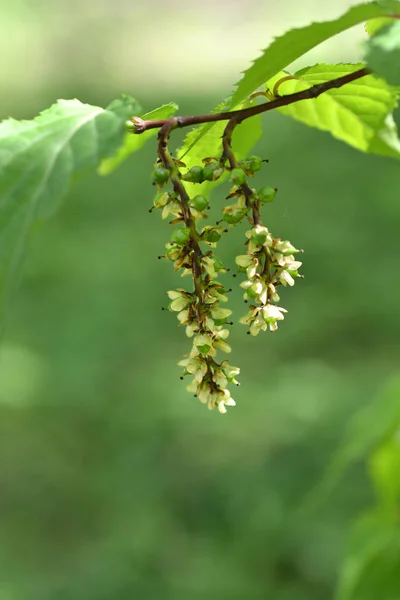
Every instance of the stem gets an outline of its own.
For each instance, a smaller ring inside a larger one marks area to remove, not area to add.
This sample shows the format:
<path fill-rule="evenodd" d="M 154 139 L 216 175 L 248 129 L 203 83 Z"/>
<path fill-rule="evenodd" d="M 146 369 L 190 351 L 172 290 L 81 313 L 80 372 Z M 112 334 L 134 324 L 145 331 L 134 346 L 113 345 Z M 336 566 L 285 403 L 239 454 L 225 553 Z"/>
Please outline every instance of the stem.
<path fill-rule="evenodd" d="M 194 222 L 191 216 L 189 203 L 190 199 L 180 178 L 178 170 L 168 149 L 168 141 L 172 130 L 177 126 L 174 119 L 169 119 L 164 124 L 160 130 L 158 136 L 158 155 L 165 168 L 170 171 L 170 177 L 174 190 L 179 197 L 185 224 L 190 230 L 190 245 L 192 249 L 192 273 L 195 293 L 198 299 L 196 310 L 199 328 L 202 328 L 200 309 L 203 298 L 201 280 L 201 266 L 200 262 L 203 254 L 199 245 L 199 236 Z"/>
<path fill-rule="evenodd" d="M 231 145 L 232 137 L 234 129 L 238 123 L 237 118 L 233 117 L 228 123 L 224 131 L 223 138 L 223 153 L 222 160 L 227 159 L 232 170 L 239 167 L 238 162 L 232 150 Z M 246 206 L 250 208 L 251 207 L 254 225 L 257 225 L 261 223 L 260 216 L 257 203 L 253 201 L 253 193 L 247 182 L 239 186 L 245 196 Z"/>
<path fill-rule="evenodd" d="M 235 128 L 243 119 L 238 120 L 236 117 L 232 117 L 228 123 L 224 131 L 222 138 L 223 151 L 222 160 L 227 159 L 229 162 L 231 169 L 238 168 L 239 164 L 231 148 L 232 135 Z M 239 186 L 245 196 L 246 206 L 252 209 L 253 226 L 262 225 L 258 201 L 254 198 L 254 194 L 247 182 Z M 264 265 L 261 274 L 269 278 L 269 257 L 267 248 L 263 248 L 260 252 L 260 259 L 264 256 Z"/>
<path fill-rule="evenodd" d="M 331 89 L 337 88 L 372 73 L 367 67 L 362 69 L 338 78 L 319 84 L 317 84 L 305 90 L 284 96 L 262 104 L 238 110 L 212 114 L 189 116 L 182 116 L 161 120 L 144 120 L 138 117 L 132 117 L 132 120 L 136 127 L 133 133 L 140 134 L 151 129 L 162 128 L 168 124 L 170 125 L 168 135 L 172 129 L 185 127 L 205 123 L 235 119 L 237 124 L 250 117 L 294 103 L 303 100 L 316 98 L 323 93 Z"/>

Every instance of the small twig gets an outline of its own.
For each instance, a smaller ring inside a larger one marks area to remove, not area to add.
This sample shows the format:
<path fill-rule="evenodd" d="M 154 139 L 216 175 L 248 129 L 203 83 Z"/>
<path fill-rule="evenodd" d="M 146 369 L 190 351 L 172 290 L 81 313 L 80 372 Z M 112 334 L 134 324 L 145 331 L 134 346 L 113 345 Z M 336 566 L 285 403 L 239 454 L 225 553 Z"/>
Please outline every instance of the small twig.
<path fill-rule="evenodd" d="M 354 72 L 320 84 L 317 84 L 305 90 L 277 98 L 277 99 L 258 105 L 234 111 L 202 115 L 174 117 L 170 119 L 158 120 L 144 120 L 138 117 L 132 117 L 132 121 L 136 127 L 133 131 L 134 134 L 140 134 L 151 129 L 160 128 L 164 127 L 167 123 L 171 124 L 169 128 L 168 135 L 173 128 L 182 128 L 204 123 L 235 119 L 237 125 L 247 118 L 297 102 L 304 100 L 316 98 L 323 93 L 331 89 L 337 88 L 372 73 L 367 67 Z"/>
<path fill-rule="evenodd" d="M 191 216 L 189 203 L 190 199 L 184 186 L 180 178 L 178 170 L 168 149 L 168 141 L 172 130 L 177 127 L 177 118 L 173 118 L 165 121 L 158 134 L 158 155 L 164 167 L 170 171 L 170 177 L 174 190 L 180 199 L 180 204 L 185 224 L 190 230 L 190 245 L 193 251 L 192 258 L 192 271 L 195 293 L 198 299 L 198 305 L 196 309 L 198 314 L 199 327 L 201 327 L 201 321 L 199 311 L 202 300 L 201 275 L 201 259 L 203 255 L 202 251 L 199 245 L 199 235 L 194 222 Z"/>
<path fill-rule="evenodd" d="M 232 170 L 233 169 L 240 167 L 231 147 L 232 137 L 234 129 L 239 123 L 236 117 L 231 118 L 226 127 L 222 139 L 223 151 L 223 155 L 222 159 L 227 159 Z M 240 186 L 246 201 L 246 206 L 252 210 L 252 213 L 254 225 L 260 224 L 260 217 L 258 209 L 253 200 L 253 192 L 247 183 L 245 183 Z"/>
<path fill-rule="evenodd" d="M 231 145 L 233 132 L 235 128 L 243 119 L 238 120 L 236 117 L 231 118 L 226 127 L 222 138 L 223 152 L 222 159 L 227 159 L 232 170 L 240 166 L 232 150 Z M 255 199 L 253 191 L 246 181 L 240 187 L 246 200 L 246 205 L 252 212 L 252 226 L 262 225 L 262 222 L 259 208 L 259 202 Z M 270 277 L 269 260 L 269 256 L 267 248 L 262 247 L 260 253 L 260 261 L 263 256 L 264 258 L 264 264 L 261 275 Z"/>
<path fill-rule="evenodd" d="M 190 214 L 189 203 L 190 199 L 180 179 L 175 165 L 171 155 L 168 149 L 168 141 L 172 130 L 177 127 L 176 118 L 172 118 L 165 121 L 158 134 L 158 156 L 163 164 L 171 173 L 171 179 L 174 190 L 181 199 L 182 210 L 186 226 L 192 229 L 193 222 Z"/>

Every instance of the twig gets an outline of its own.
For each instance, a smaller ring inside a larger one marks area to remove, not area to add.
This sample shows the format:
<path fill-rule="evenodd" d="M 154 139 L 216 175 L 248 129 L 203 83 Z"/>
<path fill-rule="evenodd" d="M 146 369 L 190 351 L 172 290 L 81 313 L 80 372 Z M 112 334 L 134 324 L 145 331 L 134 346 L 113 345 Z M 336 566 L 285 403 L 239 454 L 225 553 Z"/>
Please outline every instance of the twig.
<path fill-rule="evenodd" d="M 139 117 L 131 117 L 136 128 L 131 132 L 135 134 L 140 134 L 151 129 L 160 128 L 169 123 L 169 131 L 176 128 L 182 128 L 204 123 L 235 119 L 235 123 L 238 124 L 250 117 L 304 100 L 316 98 L 323 93 L 331 89 L 337 88 L 372 73 L 368 68 L 363 68 L 354 72 L 320 84 L 317 84 L 305 90 L 277 98 L 276 99 L 262 104 L 238 110 L 212 114 L 189 116 L 181 116 L 160 120 L 144 120 Z"/>
<path fill-rule="evenodd" d="M 185 225 L 190 229 L 190 245 L 192 249 L 192 272 L 195 291 L 198 301 L 197 312 L 202 302 L 201 275 L 201 259 L 203 254 L 199 245 L 199 235 L 194 222 L 191 216 L 189 203 L 190 199 L 180 178 L 178 170 L 168 149 L 168 142 L 171 132 L 176 126 L 173 118 L 165 121 L 158 134 L 158 155 L 164 167 L 170 171 L 170 179 L 174 189 L 180 200 L 180 204 Z M 200 315 L 198 312 L 199 322 L 201 328 Z"/>
<path fill-rule="evenodd" d="M 223 150 L 223 155 L 222 159 L 227 159 L 232 170 L 239 167 L 238 162 L 231 148 L 232 137 L 234 129 L 239 122 L 236 117 L 232 117 L 225 128 L 222 138 Z M 258 208 L 253 200 L 253 192 L 247 183 L 245 183 L 240 186 L 246 201 L 246 206 L 252 210 L 252 213 L 254 225 L 261 224 Z"/>

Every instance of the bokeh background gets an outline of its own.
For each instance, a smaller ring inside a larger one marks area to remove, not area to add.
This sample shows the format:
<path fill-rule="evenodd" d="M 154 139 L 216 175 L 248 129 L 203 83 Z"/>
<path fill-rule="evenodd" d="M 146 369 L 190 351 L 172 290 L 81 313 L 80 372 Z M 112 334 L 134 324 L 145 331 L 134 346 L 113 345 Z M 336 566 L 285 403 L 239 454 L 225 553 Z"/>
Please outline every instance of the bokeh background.
<path fill-rule="evenodd" d="M 91 174 L 76 185 L 58 214 L 35 230 L 29 245 L 21 284 L 8 316 L 0 353 L 0 600 L 214 600 L 327 600 L 333 596 L 353 521 L 375 502 L 364 463 L 361 459 L 312 510 L 304 508 L 313 489 L 322 481 L 334 453 L 340 448 L 347 422 L 374 399 L 399 368 L 400 288 L 398 279 L 399 165 L 393 160 L 364 155 L 329 137 L 273 113 L 264 117 L 264 137 L 255 151 L 271 161 L 263 170 L 262 182 L 280 188 L 276 203 L 264 211 L 272 232 L 304 249 L 304 279 L 282 294 L 282 302 L 289 312 L 278 333 L 250 339 L 239 325 L 231 332 L 232 363 L 242 367 L 241 387 L 234 391 L 237 407 L 224 416 L 209 411 L 185 391 L 176 363 L 189 346 L 173 315 L 160 311 L 167 301 L 165 292 L 178 282 L 169 264 L 156 260 L 171 232 L 157 214 L 148 214 L 154 192 L 149 182 L 156 148 L 152 142 L 107 179 Z M 290 27 L 338 15 L 353 3 L 286 0 L 171 1 L 81 0 L 0 0 L 0 117 L 31 118 L 59 98 L 72 98 L 103 106 L 123 91 L 137 97 L 145 110 L 176 100 L 182 114 L 208 111 L 229 92 L 238 75 L 270 40 Z M 316 49 L 300 63 L 358 60 L 364 33 L 361 26 Z M 229 263 L 241 250 L 243 231 L 239 226 L 224 241 L 219 255 Z M 245 310 L 239 294 L 230 302 L 237 315 Z M 400 583 L 390 593 L 381 600 L 400 599 Z M 214 206 L 222 207 L 223 187 L 213 197 Z"/>

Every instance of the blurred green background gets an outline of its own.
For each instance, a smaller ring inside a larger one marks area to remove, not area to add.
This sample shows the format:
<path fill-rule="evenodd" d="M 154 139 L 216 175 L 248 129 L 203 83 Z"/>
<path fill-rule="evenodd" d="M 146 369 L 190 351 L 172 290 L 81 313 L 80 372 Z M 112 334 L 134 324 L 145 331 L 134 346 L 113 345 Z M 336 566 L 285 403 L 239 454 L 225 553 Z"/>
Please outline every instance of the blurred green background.
<path fill-rule="evenodd" d="M 156 260 L 171 232 L 159 214 L 149 214 L 153 192 L 149 178 L 155 158 L 155 144 L 151 142 L 108 179 L 92 174 L 76 184 L 58 215 L 36 228 L 30 241 L 21 285 L 10 312 L 0 354 L 0 600 L 218 599 L 325 600 L 333 597 L 353 521 L 376 502 L 363 460 L 359 460 L 314 510 L 303 509 L 311 492 L 323 479 L 332 456 L 340 448 L 348 421 L 378 396 L 386 381 L 399 371 L 400 287 L 398 279 L 399 165 L 393 160 L 363 155 L 317 131 L 312 131 L 275 113 L 264 117 L 264 136 L 255 151 L 270 160 L 259 181 L 280 188 L 275 204 L 265 209 L 265 220 L 274 233 L 304 249 L 304 279 L 282 294 L 282 304 L 290 311 L 277 333 L 249 339 L 243 326 L 232 328 L 232 363 L 241 367 L 241 387 L 235 390 L 236 407 L 223 417 L 209 411 L 185 391 L 176 363 L 190 347 L 174 316 L 160 310 L 167 303 L 166 290 L 180 283 L 169 264 Z M 240 72 L 270 39 L 290 27 L 337 15 L 353 3 L 344 1 L 324 6 L 315 0 L 271 2 L 145 2 L 70 0 L 1 0 L 0 5 L 1 94 L 0 117 L 30 118 L 62 96 L 104 106 L 121 91 L 133 94 L 147 111 L 168 101 L 178 101 L 181 114 L 207 112 L 228 93 Z M 357 60 L 363 31 L 358 28 L 313 52 L 308 62 Z M 224 240 L 219 256 L 232 266 L 234 256 L 242 252 L 243 228 L 238 227 Z M 387 593 L 380 588 L 380 600 L 400 599 L 400 574 Z M 238 316 L 245 309 L 239 293 L 229 303 Z M 217 211 L 221 209 L 225 186 L 212 197 Z M 400 570 L 399 555 L 390 568 Z"/>

